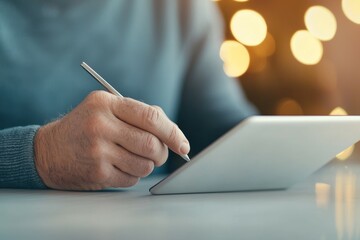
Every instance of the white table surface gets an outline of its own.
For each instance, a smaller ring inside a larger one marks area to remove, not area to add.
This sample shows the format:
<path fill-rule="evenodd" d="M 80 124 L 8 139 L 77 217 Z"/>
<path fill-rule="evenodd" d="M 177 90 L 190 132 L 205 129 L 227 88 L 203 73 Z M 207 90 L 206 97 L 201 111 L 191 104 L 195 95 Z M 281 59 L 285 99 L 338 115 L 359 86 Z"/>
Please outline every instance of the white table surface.
<path fill-rule="evenodd" d="M 330 240 L 360 239 L 360 163 L 334 161 L 313 175 L 288 190 L 280 191 L 246 192 L 231 193 L 152 196 L 147 190 L 160 179 L 150 178 L 142 180 L 138 186 L 127 190 L 113 190 L 94 192 L 75 192 L 44 190 L 20 190 L 4 189 L 0 190 L 0 239 L 148 239 L 283 239 Z"/>

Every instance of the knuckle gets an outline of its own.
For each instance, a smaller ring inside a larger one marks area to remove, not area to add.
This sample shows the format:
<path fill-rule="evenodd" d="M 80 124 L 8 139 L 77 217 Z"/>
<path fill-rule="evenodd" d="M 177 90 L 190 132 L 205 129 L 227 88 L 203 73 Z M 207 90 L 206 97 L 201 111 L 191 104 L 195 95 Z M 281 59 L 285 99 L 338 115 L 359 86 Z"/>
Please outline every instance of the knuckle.
<path fill-rule="evenodd" d="M 142 163 L 140 175 L 139 177 L 145 177 L 149 175 L 153 172 L 154 168 L 154 163 L 151 161 L 145 161 Z"/>
<path fill-rule="evenodd" d="M 160 159 L 159 158 L 159 163 L 158 161 L 157 166 L 161 166 L 165 163 L 168 158 L 169 152 L 168 154 L 168 149 L 166 146 L 165 149 Z"/>
<path fill-rule="evenodd" d="M 153 107 L 159 111 L 159 112 L 163 114 L 164 113 L 165 113 L 163 109 L 159 106 L 155 105 L 152 105 L 152 107 Z"/>
<path fill-rule="evenodd" d="M 143 153 L 146 155 L 154 155 L 157 151 L 157 141 L 156 137 L 150 134 L 145 138 L 143 149 Z"/>
<path fill-rule="evenodd" d="M 90 173 L 91 179 L 91 181 L 94 183 L 103 183 L 107 181 L 109 179 L 110 175 L 109 171 L 108 170 L 105 166 L 104 164 L 98 164 L 93 170 L 91 174 Z"/>
<path fill-rule="evenodd" d="M 177 142 L 178 134 L 178 127 L 174 124 L 173 124 L 170 131 L 169 140 L 174 143 Z"/>
<path fill-rule="evenodd" d="M 87 99 L 90 101 L 96 101 L 94 102 L 102 101 L 108 97 L 108 93 L 104 91 L 100 90 L 96 90 L 98 91 L 93 91 L 88 95 Z"/>
<path fill-rule="evenodd" d="M 96 110 L 97 109 L 103 109 L 105 108 L 103 107 L 108 105 L 111 98 L 111 95 L 108 93 L 104 91 L 93 91 L 87 96 L 84 102 L 88 109 Z"/>
<path fill-rule="evenodd" d="M 101 161 L 101 160 L 103 156 L 103 147 L 100 145 L 102 145 L 99 140 L 93 139 L 88 149 L 89 153 L 91 159 L 97 161 Z"/>
<path fill-rule="evenodd" d="M 94 113 L 90 115 L 84 123 L 84 127 L 87 134 L 88 134 L 92 137 L 98 136 L 103 132 L 105 131 L 106 126 L 104 117 L 97 113 Z"/>
<path fill-rule="evenodd" d="M 145 124 L 151 127 L 155 127 L 157 124 L 160 118 L 160 111 L 156 108 L 152 106 L 147 106 L 144 110 L 143 117 Z"/>

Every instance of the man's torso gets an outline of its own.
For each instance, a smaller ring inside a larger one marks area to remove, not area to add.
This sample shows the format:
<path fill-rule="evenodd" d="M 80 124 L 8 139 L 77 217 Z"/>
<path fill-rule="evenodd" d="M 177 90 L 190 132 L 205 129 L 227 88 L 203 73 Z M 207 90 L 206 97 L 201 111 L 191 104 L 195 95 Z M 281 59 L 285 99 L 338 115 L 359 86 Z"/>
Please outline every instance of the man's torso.
<path fill-rule="evenodd" d="M 180 34 L 177 1 L 143 1 L 139 0 L 125 1 L 80 1 L 0 1 L 0 129 L 20 125 L 43 124 L 70 110 L 82 100 L 90 91 L 102 89 L 79 65 L 84 60 L 96 70 L 122 94 L 152 104 L 160 105 L 171 118 L 175 119 L 186 67 L 185 53 Z"/>

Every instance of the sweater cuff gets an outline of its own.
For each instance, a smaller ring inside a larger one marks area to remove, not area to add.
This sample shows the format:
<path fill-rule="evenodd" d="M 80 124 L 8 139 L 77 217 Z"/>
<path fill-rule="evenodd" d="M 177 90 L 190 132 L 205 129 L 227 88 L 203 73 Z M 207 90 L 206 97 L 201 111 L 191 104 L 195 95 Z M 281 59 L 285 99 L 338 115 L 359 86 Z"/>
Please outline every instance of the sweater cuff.
<path fill-rule="evenodd" d="M 36 169 L 34 159 L 35 161 L 34 150 L 34 138 L 40 126 L 28 126 L 24 127 L 18 127 L 2 130 L 0 132 L 0 188 L 47 188 L 45 184 L 42 181 Z"/>

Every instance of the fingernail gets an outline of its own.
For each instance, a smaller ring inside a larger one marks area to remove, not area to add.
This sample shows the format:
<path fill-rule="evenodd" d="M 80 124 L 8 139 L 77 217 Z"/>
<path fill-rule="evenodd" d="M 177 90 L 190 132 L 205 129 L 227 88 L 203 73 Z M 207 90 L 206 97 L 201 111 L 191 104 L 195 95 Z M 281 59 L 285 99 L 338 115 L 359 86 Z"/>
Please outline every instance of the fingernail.
<path fill-rule="evenodd" d="M 190 150 L 190 146 L 188 142 L 183 142 L 180 148 L 180 152 L 183 154 L 188 154 Z"/>

